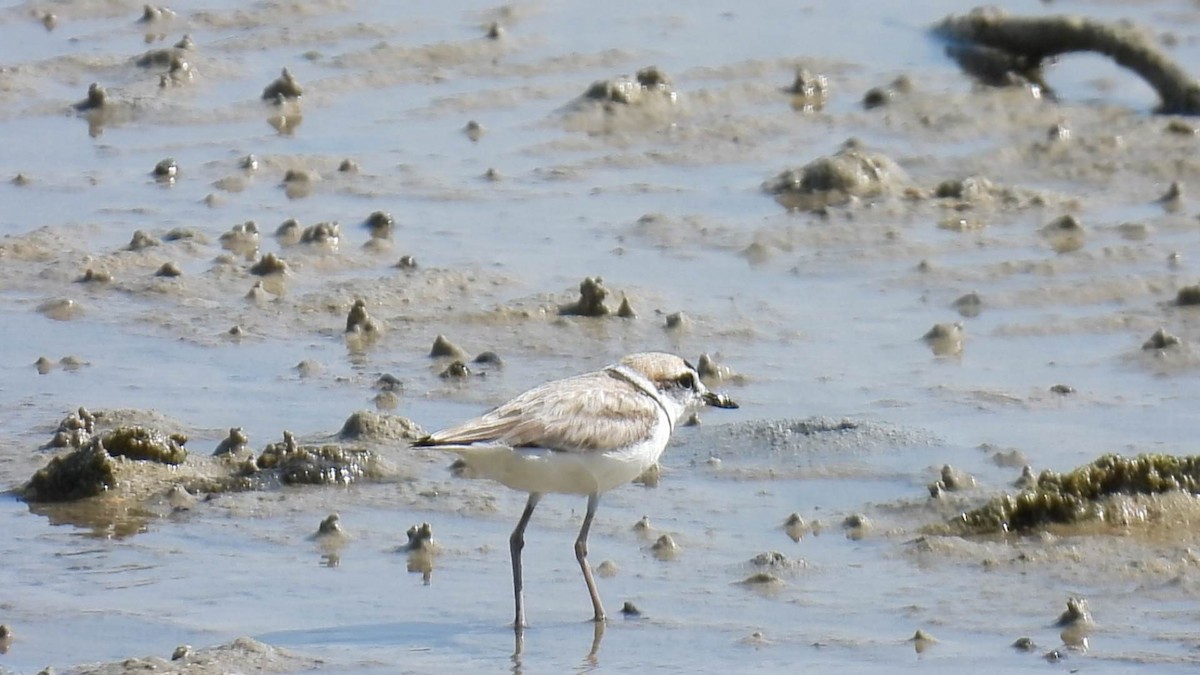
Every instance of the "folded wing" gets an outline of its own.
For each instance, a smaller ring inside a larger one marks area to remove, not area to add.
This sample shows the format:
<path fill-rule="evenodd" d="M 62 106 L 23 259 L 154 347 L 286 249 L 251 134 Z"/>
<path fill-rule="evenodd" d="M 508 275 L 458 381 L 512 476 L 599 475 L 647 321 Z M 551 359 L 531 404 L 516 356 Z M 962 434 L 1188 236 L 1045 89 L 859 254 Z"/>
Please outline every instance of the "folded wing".
<path fill-rule="evenodd" d="M 645 439 L 665 413 L 650 394 L 627 385 L 607 372 L 601 371 L 546 384 L 530 390 L 482 416 L 433 434 L 416 444 L 424 446 L 461 446 L 481 443 L 523 447 L 532 446 L 567 452 L 595 452 L 623 448 Z"/>

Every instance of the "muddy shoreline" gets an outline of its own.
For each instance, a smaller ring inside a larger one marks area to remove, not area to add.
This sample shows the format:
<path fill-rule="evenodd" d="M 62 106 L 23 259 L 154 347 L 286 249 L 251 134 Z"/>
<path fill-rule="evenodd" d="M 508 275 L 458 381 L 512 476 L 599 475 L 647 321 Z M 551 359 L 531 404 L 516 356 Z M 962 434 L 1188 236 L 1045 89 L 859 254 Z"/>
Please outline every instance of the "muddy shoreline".
<path fill-rule="evenodd" d="M 1098 3 L 1069 7 L 1087 21 L 1053 19 L 1063 8 L 1015 2 L 1001 27 L 1104 37 L 1056 50 L 997 41 L 955 5 L 931 0 L 908 8 L 728 7 L 706 2 L 690 9 L 454 5 L 417 8 L 333 2 L 161 7 L 127 3 L 19 4 L 0 12 L 0 131 L 10 146 L 0 163 L 7 214 L 0 221 L 0 543 L 15 589 L 0 600 L 0 672 L 222 672 L 251 663 L 266 671 L 388 672 L 398 662 L 413 671 L 631 669 L 650 657 L 689 672 L 804 665 L 868 670 L 900 662 L 951 673 L 983 662 L 1002 670 L 1062 664 L 1103 672 L 1195 665 L 1196 558 L 1192 553 L 1194 422 L 1200 121 L 1179 111 L 1200 56 L 1200 17 L 1187 2 L 1139 2 L 1136 31 L 1122 32 L 1127 10 Z M 583 504 L 550 497 L 530 528 L 532 630 L 520 651 L 505 628 L 508 530 L 525 496 L 450 474 L 445 456 L 409 446 L 423 432 L 484 411 L 529 387 L 654 348 L 686 355 L 743 405 L 734 416 L 681 429 L 656 476 L 606 494 L 592 544 L 605 605 L 633 607 L 598 634 L 576 622 L 581 590 L 569 547 Z M 1078 48 L 1114 53 L 1109 37 L 1131 36 L 1174 79 L 1153 89 L 1109 58 L 1065 55 Z M 28 492 L 31 476 L 71 452 L 95 471 L 45 478 Z M 956 39 L 1007 52 L 955 60 L 944 50 L 951 27 Z M 1110 454 L 1142 459 L 1103 465 L 1135 479 L 1085 481 Z M 968 515 L 988 532 L 943 529 Z M 1037 482 L 1044 491 L 1020 503 L 1019 491 Z M 1037 499 L 1056 517 L 1025 514 Z"/>

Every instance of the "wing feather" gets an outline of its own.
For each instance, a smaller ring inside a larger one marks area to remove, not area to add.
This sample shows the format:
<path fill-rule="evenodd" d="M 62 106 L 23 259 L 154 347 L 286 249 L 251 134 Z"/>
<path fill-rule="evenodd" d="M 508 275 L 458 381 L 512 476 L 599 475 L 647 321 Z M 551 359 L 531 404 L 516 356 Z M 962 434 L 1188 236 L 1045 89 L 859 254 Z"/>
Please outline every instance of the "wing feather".
<path fill-rule="evenodd" d="M 613 386 L 618 380 L 607 372 L 599 371 L 545 384 L 528 391 L 482 416 L 432 434 L 419 445 L 468 445 L 476 443 L 502 444 L 512 447 L 533 446 L 568 452 L 588 452 L 612 450 L 629 446 L 647 437 L 663 413 L 658 403 L 646 392 L 625 385 Z"/>

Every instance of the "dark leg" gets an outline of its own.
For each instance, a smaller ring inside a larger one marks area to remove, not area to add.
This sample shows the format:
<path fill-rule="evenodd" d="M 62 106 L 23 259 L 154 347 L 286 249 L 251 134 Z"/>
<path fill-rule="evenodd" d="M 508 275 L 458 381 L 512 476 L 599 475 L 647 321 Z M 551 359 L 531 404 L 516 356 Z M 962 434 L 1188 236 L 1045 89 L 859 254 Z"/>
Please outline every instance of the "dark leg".
<path fill-rule="evenodd" d="M 514 628 L 520 632 L 526 625 L 525 621 L 523 601 L 523 581 L 522 574 L 521 553 L 524 546 L 524 532 L 535 508 L 541 497 L 541 493 L 530 493 L 526 506 L 517 524 L 510 537 L 510 551 L 512 564 L 515 605 L 515 617 Z"/>
<path fill-rule="evenodd" d="M 581 569 L 590 594 L 594 609 L 594 621 L 602 623 L 605 619 L 605 613 L 593 578 L 592 571 L 587 560 L 587 540 L 590 528 L 599 500 L 599 494 L 595 493 L 588 496 L 587 509 L 584 520 L 575 544 L 576 557 Z"/>

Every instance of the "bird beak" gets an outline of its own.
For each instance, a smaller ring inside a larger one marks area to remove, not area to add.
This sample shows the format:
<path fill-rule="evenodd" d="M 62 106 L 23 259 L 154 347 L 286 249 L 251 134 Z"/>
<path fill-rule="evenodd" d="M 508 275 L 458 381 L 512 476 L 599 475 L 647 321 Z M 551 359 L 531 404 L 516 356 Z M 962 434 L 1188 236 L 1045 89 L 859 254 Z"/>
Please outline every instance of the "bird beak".
<path fill-rule="evenodd" d="M 703 393 L 703 400 L 706 405 L 726 409 L 735 409 L 739 408 L 738 404 L 725 394 L 709 391 Z"/>

